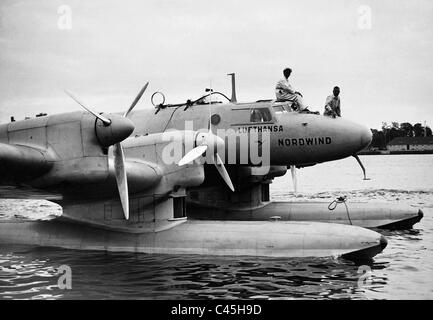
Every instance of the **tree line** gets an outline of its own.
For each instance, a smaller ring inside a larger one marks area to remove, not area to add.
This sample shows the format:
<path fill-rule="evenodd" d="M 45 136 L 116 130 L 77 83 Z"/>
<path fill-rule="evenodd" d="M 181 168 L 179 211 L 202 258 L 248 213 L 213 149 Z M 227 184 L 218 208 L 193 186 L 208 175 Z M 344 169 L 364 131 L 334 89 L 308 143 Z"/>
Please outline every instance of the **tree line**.
<path fill-rule="evenodd" d="M 373 134 L 372 142 L 369 148 L 374 148 L 385 149 L 388 143 L 395 138 L 400 137 L 413 137 L 432 136 L 432 131 L 430 127 L 426 126 L 425 127 L 420 123 L 413 124 L 406 122 L 400 124 L 397 122 L 392 122 L 389 124 L 386 122 L 382 122 L 382 130 L 371 129 Z"/>

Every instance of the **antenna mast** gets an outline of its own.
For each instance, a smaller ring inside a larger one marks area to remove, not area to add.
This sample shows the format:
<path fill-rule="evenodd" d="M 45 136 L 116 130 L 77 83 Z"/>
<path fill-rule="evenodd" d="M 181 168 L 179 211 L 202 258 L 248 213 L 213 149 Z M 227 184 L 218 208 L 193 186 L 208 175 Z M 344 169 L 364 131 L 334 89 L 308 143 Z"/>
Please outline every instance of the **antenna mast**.
<path fill-rule="evenodd" d="M 235 77 L 235 73 L 230 73 L 226 75 L 231 76 L 231 83 L 232 89 L 231 102 L 233 103 L 237 103 L 236 92 Z"/>

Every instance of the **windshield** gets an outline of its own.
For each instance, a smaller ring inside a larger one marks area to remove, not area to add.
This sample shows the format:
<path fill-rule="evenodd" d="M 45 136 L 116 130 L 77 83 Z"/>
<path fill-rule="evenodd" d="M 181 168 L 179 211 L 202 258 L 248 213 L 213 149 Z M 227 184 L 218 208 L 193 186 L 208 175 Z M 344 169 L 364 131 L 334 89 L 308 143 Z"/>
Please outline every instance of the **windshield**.
<path fill-rule="evenodd" d="M 211 104 L 218 103 L 225 103 L 230 102 L 230 99 L 226 96 L 223 94 L 219 92 L 212 92 L 212 93 L 202 96 L 201 98 L 197 100 L 196 104 L 206 104 L 213 103 Z"/>

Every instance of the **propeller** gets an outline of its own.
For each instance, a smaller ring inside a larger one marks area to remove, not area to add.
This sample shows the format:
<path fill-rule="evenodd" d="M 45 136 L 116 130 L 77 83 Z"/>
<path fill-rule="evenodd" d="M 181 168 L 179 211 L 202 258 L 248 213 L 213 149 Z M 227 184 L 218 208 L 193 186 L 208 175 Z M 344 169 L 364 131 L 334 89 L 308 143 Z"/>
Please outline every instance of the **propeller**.
<path fill-rule="evenodd" d="M 218 153 L 214 153 L 214 163 L 216 167 L 216 168 L 227 185 L 234 193 L 234 189 L 235 190 L 229 175 Z"/>
<path fill-rule="evenodd" d="M 129 220 L 129 195 L 124 153 L 120 142 L 127 138 L 134 131 L 134 127 L 131 121 L 127 117 L 136 105 L 147 88 L 149 83 L 148 81 L 140 91 L 133 101 L 131 105 L 126 112 L 122 116 L 112 115 L 108 118 L 96 112 L 89 108 L 71 93 L 65 89 L 65 91 L 69 96 L 86 110 L 100 120 L 101 120 L 105 127 L 112 127 L 110 131 L 111 135 L 107 137 L 107 133 L 103 131 L 104 130 L 96 126 L 96 132 L 98 139 L 102 145 L 107 146 L 113 145 L 114 167 L 116 181 L 123 212 L 126 220 Z"/>
<path fill-rule="evenodd" d="M 105 117 L 89 108 L 85 106 L 85 104 L 79 100 L 76 96 L 69 91 L 65 89 L 65 93 L 69 96 L 87 111 L 93 115 L 100 120 L 107 126 L 111 124 L 111 120 Z"/>
<path fill-rule="evenodd" d="M 290 167 L 292 179 L 295 195 L 297 192 L 297 172 L 296 167 L 295 165 L 291 165 Z"/>
<path fill-rule="evenodd" d="M 149 84 L 149 82 L 147 82 L 140 91 L 136 97 L 133 101 L 131 105 L 127 111 L 123 114 L 123 117 L 127 117 L 132 110 L 138 102 L 147 88 Z"/>
<path fill-rule="evenodd" d="M 126 220 L 130 219 L 129 218 L 129 196 L 126 171 L 124 163 L 124 156 L 123 149 L 120 143 L 114 144 L 113 150 L 114 160 L 115 176 L 121 202 L 124 215 Z"/>
<path fill-rule="evenodd" d="M 198 158 L 203 154 L 205 153 L 208 148 L 208 145 L 199 145 L 191 150 L 179 161 L 178 165 L 181 166 L 182 166 L 193 161 Z"/>
<path fill-rule="evenodd" d="M 218 155 L 217 150 L 223 150 L 220 148 L 225 148 L 225 143 L 223 139 L 217 135 L 213 134 L 212 130 L 211 117 L 209 117 L 209 121 L 208 132 L 204 133 L 200 133 L 196 136 L 195 141 L 196 147 L 195 147 L 187 153 L 185 155 L 178 163 L 179 166 L 182 166 L 195 160 L 201 156 L 210 148 L 214 153 L 212 157 L 214 165 L 221 176 L 229 188 L 234 192 L 234 187 L 229 175 L 224 165 L 220 156 Z"/>

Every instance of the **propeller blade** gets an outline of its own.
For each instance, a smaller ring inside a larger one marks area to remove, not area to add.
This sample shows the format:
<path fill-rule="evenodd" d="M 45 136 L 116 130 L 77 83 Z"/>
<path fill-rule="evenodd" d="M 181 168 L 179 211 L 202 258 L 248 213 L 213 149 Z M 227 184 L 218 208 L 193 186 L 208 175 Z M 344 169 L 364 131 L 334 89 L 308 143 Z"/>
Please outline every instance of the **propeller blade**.
<path fill-rule="evenodd" d="M 116 143 L 113 148 L 114 162 L 115 174 L 117 185 L 124 214 L 126 220 L 130 219 L 129 218 L 129 196 L 126 171 L 124 161 L 124 156 L 123 149 L 120 143 Z"/>
<path fill-rule="evenodd" d="M 138 102 L 143 94 L 147 88 L 149 84 L 149 82 L 148 81 L 140 91 L 132 103 L 128 110 L 124 113 L 123 117 L 127 117 L 128 115 L 132 110 Z"/>
<path fill-rule="evenodd" d="M 179 161 L 178 165 L 181 166 L 182 166 L 193 161 L 198 158 L 207 150 L 208 146 L 206 145 L 201 145 L 196 147 L 191 150 Z"/>
<path fill-rule="evenodd" d="M 111 124 L 111 120 L 101 115 L 87 107 L 75 96 L 70 92 L 68 90 L 64 90 L 67 95 L 69 96 L 86 110 L 97 118 L 101 120 L 105 125 L 109 125 Z"/>
<path fill-rule="evenodd" d="M 225 182 L 226 182 L 227 186 L 234 192 L 235 190 L 229 175 L 220 157 L 216 152 L 214 155 L 214 163 L 216 168 Z"/>
<path fill-rule="evenodd" d="M 297 193 L 297 175 L 296 166 L 292 165 L 290 166 L 292 179 L 294 188 L 294 192 Z"/>

